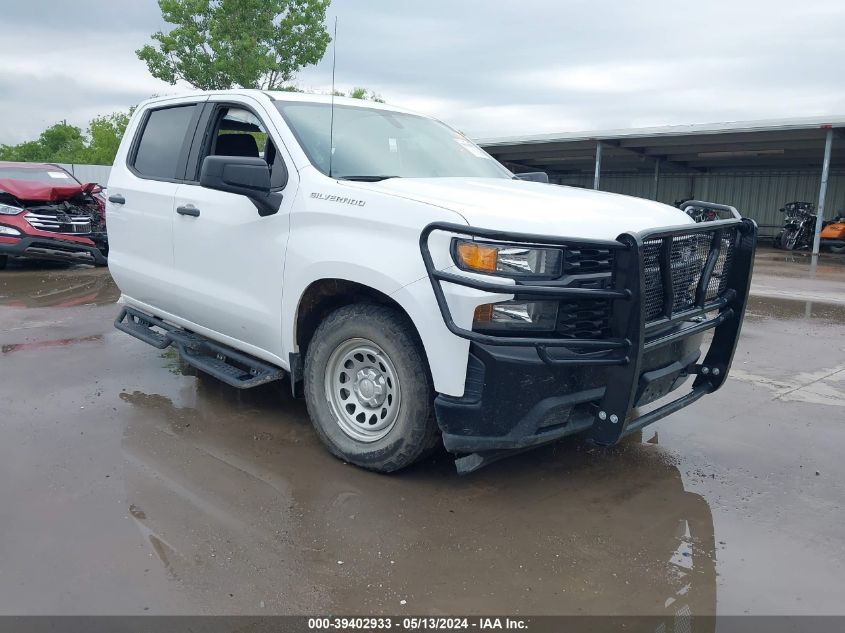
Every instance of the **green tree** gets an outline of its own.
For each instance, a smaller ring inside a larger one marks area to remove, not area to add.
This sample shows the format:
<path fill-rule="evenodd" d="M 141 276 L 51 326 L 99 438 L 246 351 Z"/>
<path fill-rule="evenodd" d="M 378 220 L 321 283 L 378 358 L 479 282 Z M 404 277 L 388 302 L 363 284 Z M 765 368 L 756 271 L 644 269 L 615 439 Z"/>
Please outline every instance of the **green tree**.
<path fill-rule="evenodd" d="M 129 112 L 117 112 L 96 117 L 90 121 L 88 129 L 89 142 L 86 151 L 86 164 L 111 164 L 113 161 L 129 120 L 134 110 L 134 106 Z"/>
<path fill-rule="evenodd" d="M 36 140 L 28 141 L 15 145 L 0 145 L 0 160 L 31 162 L 46 162 L 92 164 L 112 164 L 133 109 L 128 112 L 117 112 L 96 117 L 90 121 L 85 135 L 79 127 L 62 122 L 54 124 L 42 132 Z"/>
<path fill-rule="evenodd" d="M 347 96 L 351 98 L 374 101 L 380 103 L 384 103 L 384 99 L 379 95 L 373 91 L 370 91 L 362 87 L 354 87 Z"/>
<path fill-rule="evenodd" d="M 174 27 L 166 33 L 159 31 L 151 36 L 155 43 L 141 48 L 135 53 L 146 63 L 151 74 L 171 84 L 183 80 L 200 89 L 225 89 L 233 87 L 275 89 L 292 80 L 303 66 L 318 63 L 331 39 L 324 25 L 326 10 L 331 0 L 158 0 L 163 19 Z"/>
<path fill-rule="evenodd" d="M 380 103 L 384 103 L 384 100 L 381 96 L 374 92 L 362 87 L 355 87 L 348 93 L 336 89 L 329 94 L 339 97 L 345 97 L 363 100 L 368 100 Z M 300 92 L 296 87 L 287 86 L 280 89 L 285 91 Z"/>
<path fill-rule="evenodd" d="M 0 158 L 7 160 L 24 161 L 75 162 L 84 154 L 86 147 L 85 139 L 79 127 L 60 122 L 49 127 L 40 134 L 38 140 L 22 143 L 15 146 L 3 145 L 0 149 Z"/>

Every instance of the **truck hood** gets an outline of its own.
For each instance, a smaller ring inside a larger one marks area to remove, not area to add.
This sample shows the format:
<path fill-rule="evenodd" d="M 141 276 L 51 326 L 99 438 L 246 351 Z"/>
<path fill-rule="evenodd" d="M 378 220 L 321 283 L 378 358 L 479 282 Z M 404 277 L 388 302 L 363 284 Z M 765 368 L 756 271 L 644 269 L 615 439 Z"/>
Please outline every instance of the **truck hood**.
<path fill-rule="evenodd" d="M 31 181 L 11 179 L 0 179 L 0 192 L 5 192 L 22 201 L 33 202 L 56 202 L 72 199 L 83 193 L 89 193 L 95 185 L 91 183 L 84 185 L 60 186 Z"/>
<path fill-rule="evenodd" d="M 451 210 L 463 216 L 470 225 L 485 228 L 568 237 L 612 240 L 624 232 L 694 223 L 687 214 L 674 207 L 645 199 L 571 187 L 516 180 L 483 178 L 394 178 L 374 183 L 353 183 L 361 188 L 401 197 Z"/>

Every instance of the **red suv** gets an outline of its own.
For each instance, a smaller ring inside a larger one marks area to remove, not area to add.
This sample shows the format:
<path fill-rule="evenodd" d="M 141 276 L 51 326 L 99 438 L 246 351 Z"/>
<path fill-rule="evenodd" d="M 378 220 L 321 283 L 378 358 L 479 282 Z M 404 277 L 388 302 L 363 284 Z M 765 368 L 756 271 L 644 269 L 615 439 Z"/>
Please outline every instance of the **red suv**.
<path fill-rule="evenodd" d="M 63 168 L 52 164 L 5 162 L 0 161 L 0 268 L 5 267 L 9 256 L 106 266 L 108 249 L 105 219 L 105 202 L 100 185 L 94 183 L 82 184 Z"/>

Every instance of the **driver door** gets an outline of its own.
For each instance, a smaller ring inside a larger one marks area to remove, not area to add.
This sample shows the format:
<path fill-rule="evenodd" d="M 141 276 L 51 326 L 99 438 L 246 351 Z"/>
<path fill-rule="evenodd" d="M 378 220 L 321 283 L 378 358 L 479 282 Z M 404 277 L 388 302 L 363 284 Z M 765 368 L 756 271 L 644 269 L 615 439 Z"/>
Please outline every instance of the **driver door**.
<path fill-rule="evenodd" d="M 281 309 L 283 270 L 289 231 L 289 214 L 298 183 L 298 176 L 283 146 L 275 135 L 261 104 L 246 99 L 242 101 L 208 102 L 194 141 L 200 148 L 195 163 L 194 181 L 179 185 L 175 193 L 174 218 L 174 274 L 182 291 L 180 315 L 198 326 L 198 330 L 222 342 L 246 344 L 254 355 L 274 363 L 281 359 Z M 271 216 L 261 217 L 254 203 L 244 196 L 200 187 L 198 180 L 203 160 L 208 155 L 263 157 L 271 165 L 271 183 L 273 190 L 282 192 L 283 198 L 280 210 Z"/>

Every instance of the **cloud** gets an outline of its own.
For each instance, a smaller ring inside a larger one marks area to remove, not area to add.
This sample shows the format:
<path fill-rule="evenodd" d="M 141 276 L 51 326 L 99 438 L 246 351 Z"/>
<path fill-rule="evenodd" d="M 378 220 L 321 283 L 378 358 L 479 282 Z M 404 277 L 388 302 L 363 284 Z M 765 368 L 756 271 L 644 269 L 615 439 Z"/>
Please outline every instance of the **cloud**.
<path fill-rule="evenodd" d="M 433 115 L 475 137 L 650 125 L 833 114 L 845 112 L 845 89 L 839 83 L 841 61 L 845 56 L 845 4 L 838 0 L 745 0 L 716 0 L 694 3 L 661 0 L 639 3 L 616 0 L 460 0 L 428 0 L 422 4 L 389 0 L 333 0 L 329 21 L 339 15 L 336 83 L 341 90 L 361 85 L 380 93 L 389 102 Z M 0 144 L 32 138 L 47 125 L 63 118 L 82 126 L 95 114 L 124 109 L 153 94 L 175 93 L 180 89 L 151 78 L 134 53 L 154 31 L 165 28 L 154 0 L 112 3 L 107 0 L 36 0 L 4 8 L 4 45 L 0 51 Z M 331 85 L 331 54 L 318 65 L 304 70 L 297 81 L 303 89 L 328 91 Z"/>
<path fill-rule="evenodd" d="M 175 87 L 155 79 L 147 73 L 145 65 L 135 57 L 134 51 L 148 34 L 129 31 L 118 34 L 98 34 L 93 37 L 68 37 L 65 31 L 28 30 L 21 27 L 4 35 L 4 45 L 0 50 L 0 128 L 0 143 L 12 143 L 36 137 L 46 127 L 62 119 L 84 128 L 93 116 L 117 110 L 125 110 L 153 94 L 166 94 L 179 90 Z M 45 45 L 50 41 L 57 42 L 56 47 Z"/>

